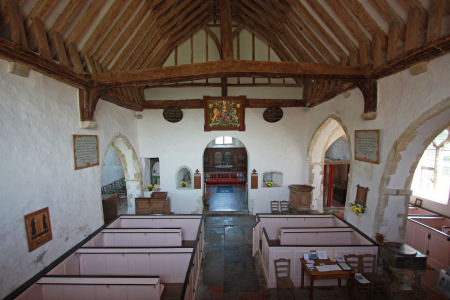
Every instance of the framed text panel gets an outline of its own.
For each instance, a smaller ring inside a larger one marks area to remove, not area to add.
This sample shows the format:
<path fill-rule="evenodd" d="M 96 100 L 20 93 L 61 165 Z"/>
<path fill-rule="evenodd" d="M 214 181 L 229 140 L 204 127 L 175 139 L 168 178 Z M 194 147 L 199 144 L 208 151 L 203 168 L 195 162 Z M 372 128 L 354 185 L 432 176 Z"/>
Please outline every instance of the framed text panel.
<path fill-rule="evenodd" d="M 73 135 L 74 155 L 75 170 L 86 168 L 99 165 L 98 137 L 97 135 Z"/>
<path fill-rule="evenodd" d="M 365 161 L 367 162 L 379 164 L 379 152 L 380 134 L 380 130 L 355 130 L 355 160 Z"/>
<path fill-rule="evenodd" d="M 204 106 L 205 120 L 204 129 L 205 131 L 220 130 L 234 130 L 245 131 L 245 96 L 235 97 L 212 97 L 204 96 Z"/>
<path fill-rule="evenodd" d="M 24 216 L 28 244 L 30 252 L 46 243 L 52 239 L 52 233 L 49 212 L 48 207 L 44 208 Z"/>

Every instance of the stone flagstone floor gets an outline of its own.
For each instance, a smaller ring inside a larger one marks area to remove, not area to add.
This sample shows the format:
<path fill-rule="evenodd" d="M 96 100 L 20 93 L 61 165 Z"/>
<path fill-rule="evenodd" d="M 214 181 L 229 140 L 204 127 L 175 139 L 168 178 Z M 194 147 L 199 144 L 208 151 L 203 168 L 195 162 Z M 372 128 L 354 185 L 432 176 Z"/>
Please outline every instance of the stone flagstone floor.
<path fill-rule="evenodd" d="M 197 300 L 215 299 L 219 300 L 226 299 L 309 299 L 309 289 L 297 289 L 292 292 L 277 295 L 277 290 L 266 288 L 261 267 L 258 260 L 252 257 L 251 251 L 252 243 L 252 228 L 255 223 L 255 216 L 249 215 L 207 215 L 205 219 L 205 255 L 200 276 L 200 280 L 198 289 Z M 333 299 L 349 299 L 346 287 L 323 287 L 314 289 L 314 299 L 318 300 Z M 416 299 L 436 300 L 446 299 L 435 294 L 429 293 Z M 377 293 L 370 298 L 376 300 L 390 299 L 386 294 Z M 397 296 L 391 299 L 414 299 L 409 295 L 401 297 Z M 367 294 L 357 295 L 357 299 L 368 299 Z"/>

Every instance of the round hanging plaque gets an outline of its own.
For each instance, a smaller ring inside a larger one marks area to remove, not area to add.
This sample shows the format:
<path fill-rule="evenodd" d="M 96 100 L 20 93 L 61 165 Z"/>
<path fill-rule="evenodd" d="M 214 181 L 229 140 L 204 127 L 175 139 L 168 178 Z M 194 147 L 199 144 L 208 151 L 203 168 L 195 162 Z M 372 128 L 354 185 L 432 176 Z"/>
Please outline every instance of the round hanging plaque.
<path fill-rule="evenodd" d="M 274 123 L 280 121 L 283 116 L 283 112 L 281 108 L 277 107 L 269 107 L 264 111 L 263 116 L 264 120 L 265 120 L 268 122 Z"/>
<path fill-rule="evenodd" d="M 164 109 L 163 113 L 163 117 L 168 121 L 174 123 L 179 122 L 183 117 L 183 113 L 180 108 L 174 107 L 168 107 Z"/>

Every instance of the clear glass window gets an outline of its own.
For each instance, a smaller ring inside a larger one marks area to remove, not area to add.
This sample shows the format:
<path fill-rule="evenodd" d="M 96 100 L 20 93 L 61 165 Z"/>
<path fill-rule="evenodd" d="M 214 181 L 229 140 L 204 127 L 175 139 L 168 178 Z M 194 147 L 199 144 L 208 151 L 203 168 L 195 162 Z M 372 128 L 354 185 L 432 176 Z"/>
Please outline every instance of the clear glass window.
<path fill-rule="evenodd" d="M 447 129 L 440 133 L 426 149 L 423 154 L 415 171 L 411 188 L 414 196 L 437 202 L 443 204 L 447 204 L 450 196 L 450 142 L 449 130 Z"/>

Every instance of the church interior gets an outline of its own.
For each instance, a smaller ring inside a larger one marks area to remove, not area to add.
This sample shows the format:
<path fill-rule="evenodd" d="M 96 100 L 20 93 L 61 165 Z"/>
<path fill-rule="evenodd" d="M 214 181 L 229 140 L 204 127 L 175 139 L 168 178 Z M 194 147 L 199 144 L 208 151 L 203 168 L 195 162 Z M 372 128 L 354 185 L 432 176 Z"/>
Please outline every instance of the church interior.
<path fill-rule="evenodd" d="M 366 286 L 371 297 L 377 289 L 394 299 L 403 287 L 396 280 L 410 283 L 406 298 L 448 299 L 450 292 L 450 0 L 2 0 L 0 6 L 0 118 L 1 122 L 0 299 L 75 299 L 83 293 L 85 299 L 106 299 L 110 297 L 144 299 L 283 299 L 275 270 L 278 259 L 287 259 L 294 297 L 340 298 L 316 287 L 325 271 L 308 267 L 317 254 L 335 267 L 341 256 L 356 255 L 362 267 L 362 257 L 373 255 L 380 272 L 393 279 L 380 289 L 371 280 Z M 340 266 L 332 287 L 344 280 L 352 298 L 363 299 L 355 271 Z M 183 271 L 169 273 L 177 263 Z M 302 288 L 305 273 L 310 286 Z"/>

